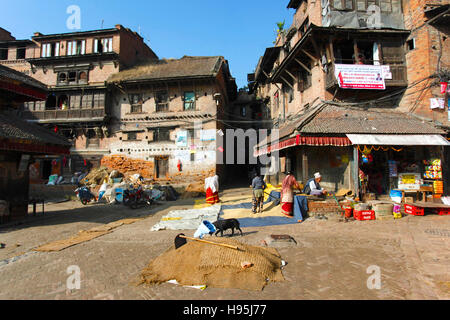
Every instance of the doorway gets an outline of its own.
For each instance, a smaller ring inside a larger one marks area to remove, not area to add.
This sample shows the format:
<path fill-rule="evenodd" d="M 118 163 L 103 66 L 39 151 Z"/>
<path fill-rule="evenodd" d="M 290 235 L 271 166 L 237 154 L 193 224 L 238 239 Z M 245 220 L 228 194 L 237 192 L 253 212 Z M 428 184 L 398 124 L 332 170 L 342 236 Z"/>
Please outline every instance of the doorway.
<path fill-rule="evenodd" d="M 46 180 L 48 179 L 52 172 L 52 161 L 50 160 L 44 160 L 42 163 L 42 178 Z"/>
<path fill-rule="evenodd" d="M 163 179 L 168 178 L 169 168 L 169 157 L 165 156 L 166 157 L 156 157 L 155 160 L 155 175 L 157 179 Z"/>

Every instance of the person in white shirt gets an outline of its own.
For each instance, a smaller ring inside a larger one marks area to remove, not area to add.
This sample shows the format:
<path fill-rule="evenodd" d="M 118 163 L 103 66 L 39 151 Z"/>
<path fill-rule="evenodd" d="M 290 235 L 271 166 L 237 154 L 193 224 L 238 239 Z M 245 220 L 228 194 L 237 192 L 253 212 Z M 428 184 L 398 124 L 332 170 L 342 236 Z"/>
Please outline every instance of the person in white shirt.
<path fill-rule="evenodd" d="M 321 174 L 318 172 L 314 174 L 314 178 L 309 180 L 306 184 L 304 192 L 305 193 L 309 195 L 321 196 L 327 194 L 327 191 L 320 186 L 320 182 L 322 178 Z"/>

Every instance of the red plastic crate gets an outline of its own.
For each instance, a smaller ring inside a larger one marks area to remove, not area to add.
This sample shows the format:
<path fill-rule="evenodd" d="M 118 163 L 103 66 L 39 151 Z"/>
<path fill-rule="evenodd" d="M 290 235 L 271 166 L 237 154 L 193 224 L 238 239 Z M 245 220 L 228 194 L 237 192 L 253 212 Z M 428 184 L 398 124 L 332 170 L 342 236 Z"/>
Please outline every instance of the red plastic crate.
<path fill-rule="evenodd" d="M 360 221 L 375 220 L 375 211 L 373 210 L 365 210 L 357 211 L 359 210 L 354 210 L 354 217 L 355 219 Z"/>
<path fill-rule="evenodd" d="M 423 216 L 424 214 L 424 208 L 420 208 L 412 205 L 406 204 L 404 206 L 405 213 L 410 215 Z"/>
<path fill-rule="evenodd" d="M 437 209 L 433 209 L 433 213 L 440 215 L 450 215 L 450 208 L 435 208 Z"/>

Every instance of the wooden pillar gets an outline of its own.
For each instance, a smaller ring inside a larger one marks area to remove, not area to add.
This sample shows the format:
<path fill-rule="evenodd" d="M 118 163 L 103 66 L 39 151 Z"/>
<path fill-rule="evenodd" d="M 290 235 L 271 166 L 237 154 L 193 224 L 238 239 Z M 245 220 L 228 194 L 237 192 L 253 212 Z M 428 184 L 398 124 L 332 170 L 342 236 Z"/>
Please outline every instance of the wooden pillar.
<path fill-rule="evenodd" d="M 302 173 L 303 179 L 305 182 L 309 179 L 308 170 L 308 157 L 305 148 L 302 148 Z"/>
<path fill-rule="evenodd" d="M 360 196 L 360 192 L 359 173 L 359 153 L 358 146 L 354 146 L 353 149 L 353 171 L 352 169 L 353 175 L 353 181 L 354 185 L 355 193 L 358 197 Z"/>

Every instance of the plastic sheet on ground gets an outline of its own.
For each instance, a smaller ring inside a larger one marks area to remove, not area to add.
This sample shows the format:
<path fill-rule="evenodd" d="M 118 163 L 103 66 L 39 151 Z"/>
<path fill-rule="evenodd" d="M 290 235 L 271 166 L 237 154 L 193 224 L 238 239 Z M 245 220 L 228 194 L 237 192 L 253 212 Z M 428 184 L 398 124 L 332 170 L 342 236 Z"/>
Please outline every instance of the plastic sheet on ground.
<path fill-rule="evenodd" d="M 166 215 L 162 217 L 161 221 L 153 226 L 149 231 L 155 231 L 168 229 L 171 230 L 196 230 L 199 226 L 204 220 L 208 221 L 212 223 L 217 221 L 219 213 L 221 208 L 220 203 L 212 206 L 204 208 L 198 209 L 176 210 L 170 212 Z"/>

